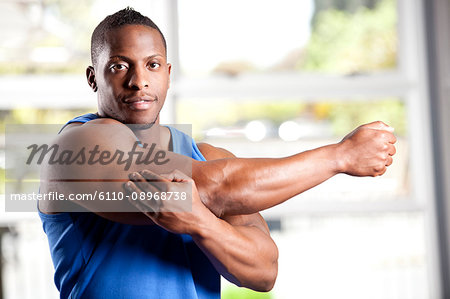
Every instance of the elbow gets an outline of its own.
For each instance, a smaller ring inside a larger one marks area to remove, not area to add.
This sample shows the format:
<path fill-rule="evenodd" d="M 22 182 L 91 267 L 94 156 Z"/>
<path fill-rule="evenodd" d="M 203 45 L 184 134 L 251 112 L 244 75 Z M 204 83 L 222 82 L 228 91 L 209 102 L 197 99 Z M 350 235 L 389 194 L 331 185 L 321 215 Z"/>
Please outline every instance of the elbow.
<path fill-rule="evenodd" d="M 278 272 L 278 263 L 276 258 L 270 265 L 263 268 L 255 269 L 254 276 L 251 280 L 246 283 L 240 283 L 237 285 L 249 288 L 255 291 L 262 292 L 268 292 L 272 290 L 275 284 L 277 278 Z"/>
<path fill-rule="evenodd" d="M 277 277 L 276 273 L 275 275 L 260 280 L 257 285 L 249 288 L 251 289 L 258 292 L 270 292 L 273 288 L 275 286 L 275 282 L 277 278 Z"/>
<path fill-rule="evenodd" d="M 277 276 L 277 272 L 276 270 L 274 271 L 270 271 L 263 273 L 256 278 L 251 282 L 246 284 L 247 283 L 237 283 L 238 286 L 248 288 L 258 292 L 268 292 L 272 290 L 275 284 Z"/>
<path fill-rule="evenodd" d="M 256 281 L 258 281 L 258 285 L 253 290 L 261 292 L 268 292 L 272 290 L 275 284 L 277 278 L 278 272 L 278 261 L 279 253 L 276 245 L 272 240 L 272 244 L 270 254 L 270 258 L 267 258 L 264 266 L 259 268 L 258 272 L 258 277 Z"/>
<path fill-rule="evenodd" d="M 272 290 L 275 284 L 278 272 L 278 267 L 276 262 L 272 268 L 267 270 L 263 273 L 263 278 L 262 276 L 259 280 L 258 286 L 254 289 L 255 291 L 264 292 L 268 292 Z"/>

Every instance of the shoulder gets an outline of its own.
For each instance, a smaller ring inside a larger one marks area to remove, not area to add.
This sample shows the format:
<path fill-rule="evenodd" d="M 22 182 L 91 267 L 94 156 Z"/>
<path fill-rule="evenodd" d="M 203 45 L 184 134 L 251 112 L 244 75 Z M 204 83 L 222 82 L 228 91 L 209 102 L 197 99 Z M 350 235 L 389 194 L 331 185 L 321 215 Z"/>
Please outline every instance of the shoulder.
<path fill-rule="evenodd" d="M 67 132 L 77 132 L 90 131 L 104 127 L 111 126 L 111 127 L 127 129 L 129 130 L 126 125 L 116 120 L 109 118 L 99 118 L 97 119 L 91 120 L 87 122 L 81 123 L 83 122 L 76 122 L 70 123 L 64 127 L 61 131 L 60 135 L 64 135 L 69 133 Z"/>
<path fill-rule="evenodd" d="M 224 148 L 216 147 L 207 143 L 197 143 L 197 146 L 202 154 L 205 158 L 207 160 L 215 160 L 227 158 L 235 158 L 236 156 L 232 153 Z"/>
<path fill-rule="evenodd" d="M 66 126 L 56 138 L 56 142 L 59 144 L 65 144 L 71 147 L 77 147 L 81 145 L 93 144 L 94 143 L 100 146 L 118 146 L 117 142 L 120 141 L 128 143 L 135 140 L 133 132 L 124 124 L 116 120 L 108 118 L 100 118 L 102 119 L 97 119 L 84 123 L 72 123 Z"/>

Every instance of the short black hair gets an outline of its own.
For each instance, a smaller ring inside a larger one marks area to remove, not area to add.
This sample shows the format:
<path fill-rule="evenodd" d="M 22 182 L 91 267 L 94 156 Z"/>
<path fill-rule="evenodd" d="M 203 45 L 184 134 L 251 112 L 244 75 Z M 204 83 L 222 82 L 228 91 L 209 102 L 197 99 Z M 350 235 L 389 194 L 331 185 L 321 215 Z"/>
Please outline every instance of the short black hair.
<path fill-rule="evenodd" d="M 143 25 L 155 29 L 160 33 L 167 56 L 167 47 L 165 38 L 163 34 L 155 23 L 149 18 L 143 15 L 137 11 L 130 7 L 128 7 L 106 17 L 94 30 L 92 34 L 91 41 L 91 59 L 94 66 L 97 64 L 98 57 L 104 45 L 106 33 L 113 29 L 121 27 L 125 25 Z"/>

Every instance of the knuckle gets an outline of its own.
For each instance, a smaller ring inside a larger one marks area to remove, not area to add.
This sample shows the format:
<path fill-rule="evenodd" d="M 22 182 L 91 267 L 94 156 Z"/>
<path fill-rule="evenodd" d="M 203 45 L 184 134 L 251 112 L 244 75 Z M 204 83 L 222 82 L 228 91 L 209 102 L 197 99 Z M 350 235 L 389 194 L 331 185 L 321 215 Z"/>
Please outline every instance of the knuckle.
<path fill-rule="evenodd" d="M 396 147 L 394 146 L 392 146 L 392 155 L 396 154 Z"/>
<path fill-rule="evenodd" d="M 385 167 L 384 163 L 383 165 L 379 164 L 380 165 L 375 166 L 373 170 L 377 173 L 383 171 Z"/>
<path fill-rule="evenodd" d="M 389 155 L 384 152 L 380 152 L 377 157 L 379 161 L 385 161 L 387 158 L 388 156 Z"/>

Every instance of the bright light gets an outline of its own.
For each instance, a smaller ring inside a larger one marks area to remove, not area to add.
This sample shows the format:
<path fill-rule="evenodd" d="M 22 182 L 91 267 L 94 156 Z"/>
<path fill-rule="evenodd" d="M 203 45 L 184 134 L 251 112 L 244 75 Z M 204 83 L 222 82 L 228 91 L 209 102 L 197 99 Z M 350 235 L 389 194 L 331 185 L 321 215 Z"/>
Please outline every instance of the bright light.
<path fill-rule="evenodd" d="M 222 62 L 247 62 L 259 68 L 265 69 L 279 63 L 281 58 L 286 56 L 294 50 L 302 48 L 309 40 L 311 28 L 310 23 L 315 3 L 311 0 L 284 0 L 280 1 L 266 0 L 229 0 L 225 1 L 191 0 L 189 1 L 178 1 L 180 18 L 179 36 L 180 42 L 180 60 L 184 69 L 191 73 L 207 73 L 211 71 Z M 199 15 L 199 11 L 207 12 Z"/>
<path fill-rule="evenodd" d="M 40 47 L 33 49 L 33 50 L 30 57 L 32 61 L 45 63 L 46 62 L 67 62 L 69 58 L 69 54 L 66 48 L 62 47 Z"/>
<path fill-rule="evenodd" d="M 245 128 L 245 134 L 246 138 L 250 140 L 255 142 L 260 141 L 265 138 L 265 137 L 267 133 L 267 129 L 263 122 L 261 121 L 255 120 L 248 123 Z"/>
<path fill-rule="evenodd" d="M 281 139 L 285 141 L 295 141 L 299 139 L 301 134 L 300 127 L 296 122 L 292 121 L 285 121 L 287 122 L 282 123 L 279 128 L 278 130 L 278 134 Z"/>
<path fill-rule="evenodd" d="M 221 128 L 212 128 L 208 130 L 207 129 L 206 136 L 210 137 L 221 136 L 226 136 L 227 132 L 227 131 Z"/>

